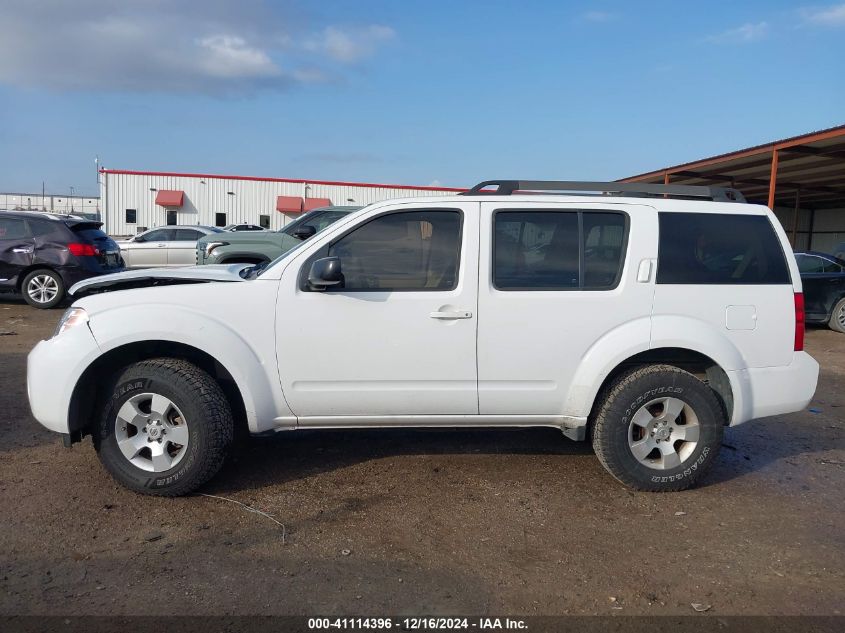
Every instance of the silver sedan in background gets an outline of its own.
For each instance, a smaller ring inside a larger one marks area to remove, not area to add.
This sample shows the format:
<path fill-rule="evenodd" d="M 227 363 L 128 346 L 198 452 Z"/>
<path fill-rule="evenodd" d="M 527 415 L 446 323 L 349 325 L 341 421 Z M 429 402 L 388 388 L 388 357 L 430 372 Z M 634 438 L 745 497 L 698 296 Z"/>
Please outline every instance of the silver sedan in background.
<path fill-rule="evenodd" d="M 127 240 L 117 242 L 119 246 L 127 268 L 139 268 L 195 265 L 196 241 L 207 235 L 222 232 L 222 228 L 196 225 L 184 226 L 174 225 L 164 227 L 154 228 L 139 234 Z"/>

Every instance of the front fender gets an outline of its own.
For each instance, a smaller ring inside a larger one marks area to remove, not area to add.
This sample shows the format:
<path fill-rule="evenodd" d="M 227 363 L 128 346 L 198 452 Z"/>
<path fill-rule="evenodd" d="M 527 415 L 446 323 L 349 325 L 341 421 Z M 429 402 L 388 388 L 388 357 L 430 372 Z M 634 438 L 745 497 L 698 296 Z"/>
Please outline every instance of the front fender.
<path fill-rule="evenodd" d="M 187 307 L 168 304 L 137 304 L 118 307 L 98 312 L 88 322 L 100 350 L 105 353 L 125 345 L 147 341 L 170 341 L 193 347 L 207 353 L 223 366 L 233 378 L 243 399 L 250 431 L 256 433 L 273 428 L 273 419 L 281 415 L 292 415 L 279 390 L 274 347 L 271 340 L 264 352 L 227 324 L 204 312 Z"/>

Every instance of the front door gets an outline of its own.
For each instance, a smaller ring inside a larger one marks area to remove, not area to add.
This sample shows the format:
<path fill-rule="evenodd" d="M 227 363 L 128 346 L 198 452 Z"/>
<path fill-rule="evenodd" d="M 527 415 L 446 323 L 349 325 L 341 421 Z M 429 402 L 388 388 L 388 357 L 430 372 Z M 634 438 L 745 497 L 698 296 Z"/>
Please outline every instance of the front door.
<path fill-rule="evenodd" d="M 27 228 L 26 222 L 20 218 L 0 217 L 0 284 L 11 283 L 21 271 L 33 262 L 34 242 Z"/>
<path fill-rule="evenodd" d="M 132 268 L 155 267 L 167 266 L 168 248 L 174 237 L 174 230 L 161 228 L 151 231 L 141 235 L 139 241 L 138 237 L 123 254 L 128 267 Z"/>
<path fill-rule="evenodd" d="M 476 355 L 478 256 L 478 203 L 450 204 L 442 206 L 399 205 L 374 211 L 371 218 L 355 222 L 354 228 L 340 227 L 312 239 L 284 270 L 280 286 L 277 313 L 277 354 L 284 397 L 301 424 L 363 425 L 415 420 L 412 416 L 440 416 L 443 423 L 478 413 Z M 343 287 L 313 292 L 305 280 L 313 260 L 328 256 L 339 256 L 344 277 Z"/>

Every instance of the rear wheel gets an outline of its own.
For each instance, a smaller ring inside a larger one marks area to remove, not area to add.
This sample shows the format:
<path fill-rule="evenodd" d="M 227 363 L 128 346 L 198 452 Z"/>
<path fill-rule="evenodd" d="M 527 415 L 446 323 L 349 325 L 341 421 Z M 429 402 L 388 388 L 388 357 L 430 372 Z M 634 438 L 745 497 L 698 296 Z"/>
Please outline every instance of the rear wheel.
<path fill-rule="evenodd" d="M 45 309 L 53 308 L 61 302 L 66 294 L 62 278 L 54 271 L 47 269 L 39 269 L 31 272 L 24 278 L 21 288 L 22 293 L 27 303 L 33 307 Z"/>
<path fill-rule="evenodd" d="M 845 298 L 839 300 L 834 307 L 828 324 L 831 329 L 841 333 L 845 333 Z"/>
<path fill-rule="evenodd" d="M 706 473 L 720 449 L 725 418 L 721 404 L 708 386 L 690 373 L 669 365 L 654 365 L 633 370 L 619 377 L 606 391 L 594 421 L 593 436 L 594 449 L 600 461 L 617 480 L 635 489 L 658 492 L 683 490 L 692 486 Z"/>
<path fill-rule="evenodd" d="M 127 368 L 117 380 L 112 395 L 105 404 L 95 443 L 101 462 L 117 481 L 134 491 L 152 495 L 175 496 L 187 494 L 205 483 L 220 469 L 233 438 L 233 420 L 229 405 L 218 383 L 203 370 L 186 361 L 169 358 L 158 358 L 139 362 Z"/>

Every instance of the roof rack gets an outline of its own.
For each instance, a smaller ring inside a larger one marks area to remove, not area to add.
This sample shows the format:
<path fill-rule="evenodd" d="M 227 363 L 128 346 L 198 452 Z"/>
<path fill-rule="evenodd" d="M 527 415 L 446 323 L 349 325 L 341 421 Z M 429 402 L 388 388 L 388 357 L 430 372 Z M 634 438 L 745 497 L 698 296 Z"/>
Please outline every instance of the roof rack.
<path fill-rule="evenodd" d="M 685 185 L 670 185 L 646 183 L 611 182 L 566 181 L 498 180 L 492 180 L 479 183 L 461 195 L 490 195 L 503 196 L 518 193 L 549 192 L 591 192 L 596 195 L 643 197 L 663 197 L 687 199 L 703 199 L 724 202 L 746 202 L 742 193 L 732 188 Z M 496 187 L 496 189 L 486 189 L 489 187 Z"/>

